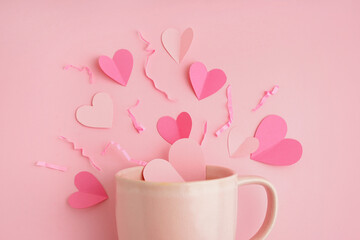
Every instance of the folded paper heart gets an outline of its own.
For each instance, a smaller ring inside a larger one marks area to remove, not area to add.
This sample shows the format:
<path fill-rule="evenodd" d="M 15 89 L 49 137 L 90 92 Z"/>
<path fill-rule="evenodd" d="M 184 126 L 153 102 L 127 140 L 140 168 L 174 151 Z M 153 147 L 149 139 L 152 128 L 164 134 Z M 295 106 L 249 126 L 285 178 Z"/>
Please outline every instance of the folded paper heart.
<path fill-rule="evenodd" d="M 158 182 L 184 182 L 184 180 L 171 164 L 171 163 L 165 160 L 161 159 L 154 159 L 149 162 L 144 168 L 143 172 L 143 176 L 145 181 Z"/>
<path fill-rule="evenodd" d="M 100 182 L 96 178 L 95 176 L 88 172 L 84 171 L 79 173 L 75 176 L 74 183 L 79 191 L 72 194 L 70 196 L 68 199 L 68 204 L 73 208 L 78 208 L 78 209 L 91 207 L 108 199 L 108 196 Z"/>
<path fill-rule="evenodd" d="M 269 115 L 262 120 L 259 125 L 256 131 L 255 136 L 259 141 L 259 147 L 255 152 L 251 154 L 251 159 L 264 163 L 272 165 L 282 166 L 291 165 L 299 161 L 302 155 L 302 147 L 301 143 L 293 139 L 289 139 L 285 138 L 287 131 L 287 125 L 284 119 L 279 116 L 275 115 Z"/>
<path fill-rule="evenodd" d="M 113 59 L 110 58 L 106 56 L 100 56 L 98 61 L 100 67 L 105 74 L 118 83 L 124 86 L 126 86 L 128 82 L 133 66 L 133 57 L 131 53 L 127 50 L 125 49 L 120 49 L 114 54 Z"/>
<path fill-rule="evenodd" d="M 192 120 L 190 115 L 186 112 L 181 112 L 178 116 L 176 120 L 169 116 L 165 116 L 160 118 L 157 123 L 157 129 L 161 137 L 169 143 L 172 144 L 178 140 L 184 138 L 188 138 L 190 134 L 192 126 Z"/>
<path fill-rule="evenodd" d="M 203 99 L 217 92 L 226 82 L 227 78 L 224 72 L 220 69 L 214 69 L 208 72 L 205 65 L 200 62 L 194 62 L 190 67 L 189 74 L 191 83 L 194 91 L 196 95 L 199 100 Z"/>
<path fill-rule="evenodd" d="M 242 140 L 243 138 L 241 128 L 237 127 L 233 127 L 235 128 L 232 128 L 228 136 L 228 148 L 229 156 L 233 158 L 244 157 L 248 156 L 252 153 L 256 151 L 259 146 L 259 141 L 257 138 L 253 137 L 249 137 L 244 140 Z"/>
<path fill-rule="evenodd" d="M 187 28 L 180 37 L 178 30 L 171 28 L 165 30 L 162 34 L 162 43 L 165 49 L 174 60 L 178 63 L 180 63 L 186 54 L 188 50 L 190 47 L 193 37 L 193 31 L 191 28 Z"/>
<path fill-rule="evenodd" d="M 206 168 L 205 161 L 200 145 L 196 142 L 190 139 L 180 139 L 171 146 L 169 153 L 169 161 L 161 159 L 155 159 L 151 161 L 144 167 L 143 176 L 145 181 L 166 182 L 174 182 L 193 181 L 200 181 L 206 179 Z"/>
<path fill-rule="evenodd" d="M 82 124 L 88 127 L 99 128 L 111 128 L 113 120 L 113 103 L 111 97 L 107 93 L 101 92 L 94 95 L 92 102 L 92 106 L 82 106 L 77 109 L 76 114 L 76 119 Z"/>

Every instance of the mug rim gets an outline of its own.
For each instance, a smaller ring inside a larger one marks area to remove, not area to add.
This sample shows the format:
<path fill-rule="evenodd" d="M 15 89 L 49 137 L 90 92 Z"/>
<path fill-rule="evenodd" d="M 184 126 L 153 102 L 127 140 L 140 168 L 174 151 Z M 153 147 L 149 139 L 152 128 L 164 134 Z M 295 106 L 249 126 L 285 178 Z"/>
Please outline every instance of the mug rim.
<path fill-rule="evenodd" d="M 161 186 L 165 187 L 172 186 L 180 186 L 199 185 L 210 184 L 216 182 L 220 182 L 227 181 L 233 178 L 237 178 L 237 173 L 233 170 L 229 168 L 221 166 L 215 165 L 206 165 L 206 170 L 211 169 L 222 169 L 230 172 L 231 174 L 227 176 L 212 179 L 195 181 L 177 182 L 153 182 L 141 180 L 136 180 L 123 177 L 122 175 L 126 173 L 131 171 L 135 171 L 137 169 L 141 170 L 145 167 L 143 166 L 139 166 L 127 168 L 118 171 L 115 175 L 116 180 L 118 181 L 122 181 L 126 183 L 132 184 L 154 186 Z"/>

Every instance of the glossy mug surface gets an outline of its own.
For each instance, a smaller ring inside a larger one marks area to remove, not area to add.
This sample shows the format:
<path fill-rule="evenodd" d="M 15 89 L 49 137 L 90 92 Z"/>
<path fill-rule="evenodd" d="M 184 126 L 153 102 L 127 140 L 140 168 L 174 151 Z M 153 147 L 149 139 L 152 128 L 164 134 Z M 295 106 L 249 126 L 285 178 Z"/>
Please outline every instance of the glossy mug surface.
<path fill-rule="evenodd" d="M 167 183 L 147 182 L 143 181 L 142 174 L 143 167 L 135 167 L 122 170 L 116 174 L 116 216 L 118 236 L 118 240 L 235 240 L 237 217 L 238 191 L 238 185 L 259 184 L 265 188 L 268 199 L 267 213 L 263 224 L 259 230 L 252 239 L 265 239 L 274 224 L 277 210 L 277 199 L 274 187 L 266 180 L 260 177 L 254 176 L 239 177 L 233 170 L 218 166 L 207 166 L 207 180 L 181 183 Z"/>

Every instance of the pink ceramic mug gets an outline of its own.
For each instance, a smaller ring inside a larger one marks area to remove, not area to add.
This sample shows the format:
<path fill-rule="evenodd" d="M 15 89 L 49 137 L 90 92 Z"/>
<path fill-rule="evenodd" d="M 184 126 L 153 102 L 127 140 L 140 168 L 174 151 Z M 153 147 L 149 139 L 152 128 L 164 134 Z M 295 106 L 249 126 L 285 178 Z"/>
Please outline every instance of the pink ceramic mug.
<path fill-rule="evenodd" d="M 142 174 L 143 167 L 135 167 L 122 170 L 116 174 L 117 195 L 116 204 L 116 216 L 118 236 L 118 240 L 234 240 L 236 235 L 238 186 L 252 184 L 262 185 L 266 189 L 268 200 L 268 206 L 264 223 L 252 239 L 265 239 L 274 224 L 277 210 L 277 199 L 276 192 L 271 183 L 261 177 L 253 176 L 239 177 L 233 170 L 218 166 L 207 166 L 207 179 L 203 181 L 198 181 L 182 183 L 169 183 L 147 182 L 143 181 Z"/>

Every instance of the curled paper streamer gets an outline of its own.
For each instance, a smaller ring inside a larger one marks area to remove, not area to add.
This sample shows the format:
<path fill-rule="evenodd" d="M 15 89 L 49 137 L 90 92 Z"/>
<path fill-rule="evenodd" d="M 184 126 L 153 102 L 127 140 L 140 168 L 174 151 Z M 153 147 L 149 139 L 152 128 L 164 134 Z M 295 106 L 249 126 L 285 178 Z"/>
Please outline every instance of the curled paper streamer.
<path fill-rule="evenodd" d="M 227 107 L 229 118 L 228 122 L 215 132 L 215 134 L 218 138 L 220 134 L 230 127 L 233 121 L 233 113 L 232 100 L 231 89 L 231 85 L 228 85 L 226 92 L 227 98 Z"/>
<path fill-rule="evenodd" d="M 134 115 L 132 114 L 131 109 L 137 107 L 139 105 L 140 101 L 139 99 L 138 99 L 135 105 L 130 107 L 127 109 L 128 113 L 129 116 L 132 121 L 134 127 L 138 132 L 139 133 L 140 133 L 146 129 L 142 126 L 142 125 L 138 123 Z"/>
<path fill-rule="evenodd" d="M 201 146 L 205 138 L 207 131 L 207 121 L 205 121 L 204 126 L 204 130 L 200 143 Z"/>
<path fill-rule="evenodd" d="M 110 141 L 106 146 L 101 154 L 102 155 L 103 155 L 108 151 L 109 147 L 113 145 L 116 146 L 117 149 L 122 152 L 127 161 L 135 163 L 135 164 L 144 166 L 148 163 L 147 162 L 139 160 L 132 159 L 126 151 L 126 150 L 122 148 L 119 144 L 113 141 Z"/>
<path fill-rule="evenodd" d="M 77 67 L 73 65 L 65 65 L 63 69 L 66 70 L 70 69 L 68 68 L 73 68 L 81 72 L 85 70 L 86 70 L 86 71 L 89 76 L 89 80 L 91 85 L 93 82 L 93 74 L 90 68 L 86 66 L 78 67 Z"/>
<path fill-rule="evenodd" d="M 42 161 L 37 161 L 35 164 L 35 166 L 39 166 L 44 167 L 51 169 L 52 169 L 64 172 L 67 171 L 67 167 L 60 166 L 58 165 L 52 164 Z"/>
<path fill-rule="evenodd" d="M 98 166 L 96 164 L 93 159 L 86 155 L 83 148 L 77 147 L 76 144 L 65 137 L 61 136 L 59 136 L 59 138 L 67 142 L 72 144 L 73 145 L 73 149 L 75 150 L 79 150 L 82 156 L 88 159 L 90 163 L 93 167 L 99 171 L 101 171 L 101 168 Z"/>
<path fill-rule="evenodd" d="M 165 96 L 167 99 L 168 100 L 172 102 L 175 102 L 175 100 L 171 99 L 165 91 L 161 90 L 157 87 L 155 82 L 148 74 L 147 70 L 150 57 L 155 53 L 155 49 L 151 49 L 149 48 L 150 44 L 150 42 L 149 42 L 142 36 L 140 32 L 138 32 L 138 34 L 141 40 L 145 42 L 146 46 L 145 51 L 149 53 L 145 61 L 144 68 L 144 72 L 146 77 L 151 81 L 154 88 Z"/>
<path fill-rule="evenodd" d="M 269 91 L 265 91 L 264 95 L 261 99 L 260 101 L 254 109 L 251 110 L 254 111 L 255 111 L 260 108 L 269 97 L 276 94 L 278 91 L 279 87 L 280 86 L 276 85 L 272 88 L 273 89 Z"/>

